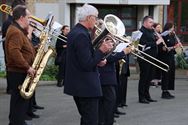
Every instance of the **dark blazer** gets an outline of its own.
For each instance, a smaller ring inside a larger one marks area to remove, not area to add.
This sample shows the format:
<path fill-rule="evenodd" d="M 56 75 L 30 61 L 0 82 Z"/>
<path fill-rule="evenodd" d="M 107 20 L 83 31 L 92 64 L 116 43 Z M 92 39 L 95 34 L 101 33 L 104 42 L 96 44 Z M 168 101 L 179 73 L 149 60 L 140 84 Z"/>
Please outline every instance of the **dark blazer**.
<path fill-rule="evenodd" d="M 107 59 L 107 64 L 104 66 L 103 67 L 99 67 L 99 71 L 100 75 L 101 85 L 117 85 L 117 80 L 116 73 L 115 62 L 119 60 L 120 59 L 124 58 L 127 56 L 123 53 L 125 52 L 117 52 L 119 53 L 111 54 Z"/>
<path fill-rule="evenodd" d="M 67 40 L 67 48 L 66 63 L 66 67 L 64 83 L 64 92 L 67 94 L 80 97 L 95 97 L 102 96 L 101 86 L 100 83 L 98 70 L 97 65 L 105 55 L 102 52 L 98 50 L 94 50 L 91 41 L 90 35 L 88 29 L 87 29 L 82 25 L 78 23 L 70 32 L 68 35 Z"/>
<path fill-rule="evenodd" d="M 56 42 L 56 47 L 55 45 L 56 49 L 56 53 L 57 53 L 55 61 L 55 65 L 60 65 L 64 63 L 65 65 L 66 55 L 66 47 L 62 47 L 67 44 L 67 43 L 61 40 L 62 39 L 66 41 L 66 39 L 62 36 L 64 36 L 63 32 L 62 34 L 57 37 L 59 37 Z"/>
<path fill-rule="evenodd" d="M 154 57 L 158 56 L 157 55 L 157 49 L 156 38 L 154 34 L 154 31 L 146 28 L 143 26 L 142 26 L 140 30 L 143 34 L 142 35 L 140 39 L 139 44 L 144 45 L 145 45 L 145 49 L 144 52 Z M 142 50 L 140 47 L 138 48 L 141 50 Z"/>

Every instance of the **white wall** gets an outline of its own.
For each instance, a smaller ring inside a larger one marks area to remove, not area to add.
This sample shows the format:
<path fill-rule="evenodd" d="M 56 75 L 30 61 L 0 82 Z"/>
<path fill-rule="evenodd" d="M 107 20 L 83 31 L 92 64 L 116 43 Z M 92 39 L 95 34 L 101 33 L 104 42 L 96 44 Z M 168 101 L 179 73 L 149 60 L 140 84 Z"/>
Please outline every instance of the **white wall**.
<path fill-rule="evenodd" d="M 4 71 L 5 69 L 4 56 L 3 48 L 2 45 L 2 41 L 0 44 L 0 71 Z M 2 40 L 2 36 L 0 34 L 0 42 Z"/>
<path fill-rule="evenodd" d="M 50 12 L 54 15 L 55 19 L 54 17 L 55 21 L 59 22 L 60 21 L 59 16 L 59 4 L 57 3 L 35 3 L 35 15 L 40 18 L 45 19 Z"/>

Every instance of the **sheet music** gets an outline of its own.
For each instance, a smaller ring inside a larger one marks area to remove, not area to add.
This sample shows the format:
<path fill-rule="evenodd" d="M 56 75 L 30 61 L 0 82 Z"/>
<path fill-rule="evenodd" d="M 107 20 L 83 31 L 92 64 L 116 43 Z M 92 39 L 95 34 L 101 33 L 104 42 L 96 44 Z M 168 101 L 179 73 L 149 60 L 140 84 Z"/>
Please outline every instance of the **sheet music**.
<path fill-rule="evenodd" d="M 115 50 L 113 51 L 116 52 L 122 52 L 124 48 L 125 48 L 131 43 L 121 43 L 117 45 Z"/>
<path fill-rule="evenodd" d="M 161 36 L 167 36 L 170 32 L 171 31 L 166 31 L 162 33 L 161 32 Z"/>
<path fill-rule="evenodd" d="M 143 33 L 141 31 L 137 30 L 137 31 L 132 32 L 132 37 L 131 35 L 132 41 L 138 41 L 141 37 Z"/>

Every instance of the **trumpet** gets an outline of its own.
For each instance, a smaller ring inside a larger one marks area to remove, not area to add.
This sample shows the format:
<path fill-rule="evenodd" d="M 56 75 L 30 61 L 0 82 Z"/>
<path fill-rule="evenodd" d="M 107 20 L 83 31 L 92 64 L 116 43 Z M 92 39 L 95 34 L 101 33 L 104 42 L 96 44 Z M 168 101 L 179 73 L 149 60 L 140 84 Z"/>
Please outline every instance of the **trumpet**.
<path fill-rule="evenodd" d="M 93 41 L 93 46 L 95 49 L 99 47 L 101 43 L 105 38 L 106 36 L 111 38 L 116 43 L 114 43 L 115 45 L 113 49 L 110 52 L 105 58 L 109 56 L 115 49 L 118 44 L 123 43 L 128 43 L 128 47 L 131 47 L 135 50 L 130 53 L 141 59 L 153 65 L 166 72 L 168 72 L 169 68 L 169 66 L 163 62 L 155 58 L 144 52 L 140 50 L 133 44 L 134 42 L 130 40 L 126 39 L 127 38 L 122 36 L 125 34 L 125 29 L 124 25 L 121 21 L 120 19 L 113 15 L 109 14 L 110 15 L 105 16 L 104 21 L 105 29 L 103 31 L 99 28 L 97 27 L 95 28 L 99 30 L 97 31 L 95 31 L 99 34 Z M 153 60 L 159 64 L 161 65 L 158 65 L 150 60 Z M 138 46 L 145 47 L 143 46 L 138 44 Z"/>

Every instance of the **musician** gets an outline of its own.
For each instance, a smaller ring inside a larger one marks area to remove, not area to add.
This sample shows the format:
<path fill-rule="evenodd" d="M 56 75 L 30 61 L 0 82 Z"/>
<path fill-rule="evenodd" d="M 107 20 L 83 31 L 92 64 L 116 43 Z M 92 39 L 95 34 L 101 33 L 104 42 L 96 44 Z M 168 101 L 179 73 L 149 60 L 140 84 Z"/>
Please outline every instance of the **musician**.
<path fill-rule="evenodd" d="M 61 35 L 57 36 L 59 37 L 57 40 L 56 45 L 56 49 L 57 55 L 55 60 L 55 64 L 58 65 L 58 69 L 57 80 L 57 85 L 58 87 L 62 87 L 63 85 L 63 81 L 65 74 L 65 70 L 66 54 L 66 50 L 67 46 L 66 43 L 67 45 L 66 40 L 67 41 L 65 38 L 69 32 L 70 30 L 69 26 L 68 25 L 64 25 L 61 30 L 62 31 Z M 64 41 L 60 40 L 62 39 L 66 41 Z M 60 37 L 61 39 L 59 39 Z"/>
<path fill-rule="evenodd" d="M 145 47 L 143 48 L 139 47 L 139 49 L 143 51 L 147 54 L 148 54 L 153 57 L 156 57 L 157 55 L 157 45 L 161 43 L 162 41 L 163 40 L 159 39 L 156 41 L 154 34 L 153 25 L 154 22 L 152 17 L 150 16 L 145 16 L 143 19 L 143 24 L 141 28 L 140 29 L 141 32 L 143 33 L 140 39 L 139 44 L 143 45 Z M 152 65 L 149 63 L 139 58 L 138 57 L 138 61 L 140 68 L 140 76 L 138 89 L 139 101 L 140 103 L 149 104 L 151 102 L 156 102 L 156 100 L 153 100 L 151 97 L 149 92 L 150 82 L 152 78 Z"/>
<path fill-rule="evenodd" d="M 167 72 L 162 72 L 162 78 L 161 85 L 162 83 L 161 90 L 162 88 L 162 93 L 161 97 L 164 99 L 173 99 L 175 96 L 171 94 L 170 93 L 168 90 L 174 90 L 175 88 L 175 59 L 174 55 L 176 54 L 175 48 L 176 48 L 180 45 L 177 42 L 176 37 L 175 39 L 174 28 L 174 24 L 170 22 L 169 22 L 167 23 L 166 23 L 163 29 L 163 33 L 161 34 L 164 34 L 163 37 L 164 40 L 168 48 L 169 48 L 167 52 L 163 52 L 161 55 L 161 60 L 165 63 L 169 65 L 169 69 L 171 69 Z M 164 32 L 168 32 L 165 36 Z"/>
<path fill-rule="evenodd" d="M 130 53 L 131 49 L 129 46 L 128 48 L 126 48 L 121 52 L 114 53 L 110 55 L 107 59 L 107 63 L 105 66 L 101 67 L 99 67 L 100 78 L 102 89 L 103 96 L 100 98 L 99 103 L 99 124 L 97 125 L 113 125 L 114 119 L 114 114 L 116 102 L 116 95 L 115 88 L 117 85 L 116 70 L 115 66 L 115 62 L 118 61 L 118 60 L 126 57 L 126 54 Z"/>
<path fill-rule="evenodd" d="M 19 5 L 14 8 L 13 13 L 13 22 L 9 27 L 6 36 L 5 48 L 7 64 L 6 63 L 8 73 L 7 75 L 10 79 L 12 94 L 11 92 L 10 109 L 9 119 L 10 121 L 9 125 L 26 125 L 24 118 L 25 120 L 25 118 L 29 100 L 25 100 L 20 94 L 19 87 L 23 82 L 25 79 L 27 74 L 28 74 L 32 77 L 34 77 L 35 71 L 31 66 L 33 62 L 35 53 L 34 47 L 27 37 L 29 25 L 29 19 L 30 13 L 28 9 L 24 6 L 23 5 Z"/>
<path fill-rule="evenodd" d="M 161 76 L 162 72 L 161 69 L 160 69 L 156 67 L 154 67 L 153 72 L 154 70 L 153 74 L 152 78 L 153 78 L 151 82 L 151 83 L 153 86 L 157 86 L 161 84 Z M 161 24 L 159 23 L 154 23 L 153 27 L 155 31 L 155 35 L 156 39 L 159 39 L 158 36 L 159 35 L 161 34 Z M 164 52 L 162 51 L 167 51 L 167 50 L 164 45 L 165 44 L 161 43 L 158 45 L 158 53 L 156 58 L 160 60 L 162 59 L 160 59 L 161 55 L 161 51 Z M 162 37 L 161 35 L 160 37 Z"/>
<path fill-rule="evenodd" d="M 10 15 L 8 15 L 8 19 L 4 22 L 3 21 L 2 30 L 2 38 L 5 38 L 6 36 L 7 30 L 10 25 L 11 25 L 12 21 L 12 16 Z M 12 3 L 11 7 L 14 8 L 18 5 L 25 5 L 25 1 L 21 0 L 14 0 Z M 6 93 L 9 94 L 11 93 L 10 87 L 10 83 L 8 77 L 6 77 L 7 81 L 7 84 Z M 5 64 L 6 66 L 7 61 L 6 60 L 5 45 L 5 41 L 2 42 L 4 54 Z"/>
<path fill-rule="evenodd" d="M 72 95 L 77 107 L 79 112 L 81 116 L 81 120 L 80 124 L 83 125 L 97 125 L 98 119 L 98 105 L 99 97 L 102 96 L 102 93 L 97 66 L 98 65 L 102 66 L 106 64 L 106 60 L 102 60 L 102 59 L 105 55 L 106 52 L 109 52 L 112 48 L 113 47 L 111 43 L 107 41 L 102 43 L 102 44 L 99 48 L 99 49 L 94 50 L 92 44 L 91 38 L 89 32 L 89 31 L 93 29 L 98 17 L 98 11 L 94 6 L 86 4 L 85 4 L 77 10 L 77 12 L 79 23 L 77 23 L 75 27 L 71 30 L 67 37 L 67 42 L 66 69 L 64 83 L 64 92 L 69 95 Z M 74 78 L 71 77 L 74 76 Z"/>

